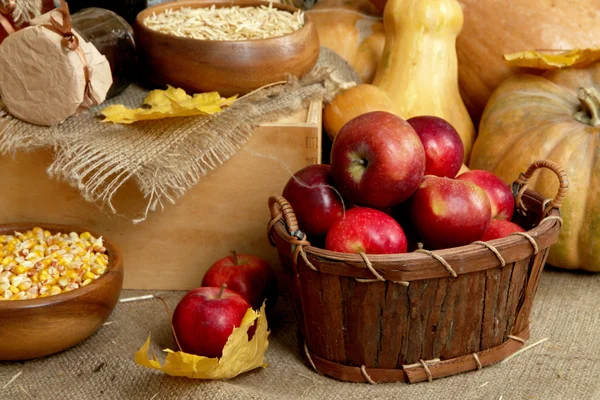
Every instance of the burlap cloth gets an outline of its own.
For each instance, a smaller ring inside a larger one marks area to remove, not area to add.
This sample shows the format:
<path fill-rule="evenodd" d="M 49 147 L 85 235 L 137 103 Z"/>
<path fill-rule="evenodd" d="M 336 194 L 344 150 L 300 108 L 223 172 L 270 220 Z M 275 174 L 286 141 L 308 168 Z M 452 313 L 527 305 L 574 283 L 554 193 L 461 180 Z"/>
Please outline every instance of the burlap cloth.
<path fill-rule="evenodd" d="M 162 303 L 152 300 L 118 304 L 105 326 L 83 344 L 59 354 L 27 362 L 0 363 L 0 399 L 132 399 L 339 399 L 343 400 L 392 399 L 488 399 L 591 400 L 600 398 L 600 316 L 598 297 L 600 290 L 600 276 L 565 272 L 544 271 L 531 318 L 532 336 L 529 343 L 548 337 L 548 341 L 521 354 L 504 364 L 497 364 L 478 371 L 419 384 L 389 383 L 376 385 L 343 383 L 319 375 L 303 364 L 296 350 L 296 328 L 288 298 L 280 298 L 271 321 L 271 342 L 266 357 L 268 368 L 256 370 L 227 381 L 203 381 L 170 377 L 134 364 L 133 356 L 151 332 L 153 343 L 163 346 L 173 346 L 167 318 Z M 173 310 L 184 292 L 123 291 L 122 297 L 138 296 L 146 293 L 161 294 Z M 1 389 L 12 377 L 21 371 L 21 375 L 5 389 Z"/>
<path fill-rule="evenodd" d="M 123 104 L 129 107 L 138 107 L 149 92 L 133 84 L 121 94 L 84 114 L 68 119 L 58 126 L 46 127 L 29 124 L 12 117 L 0 101 L 0 156 L 44 148 L 53 150 L 54 160 L 47 170 L 50 177 L 67 183 L 79 190 L 83 198 L 113 213 L 120 213 L 112 205 L 113 197 L 122 185 L 129 181 L 136 182 L 148 205 L 140 210 L 138 215 L 128 216 L 138 222 L 145 219 L 149 211 L 161 210 L 165 204 L 174 203 L 209 172 L 217 168 L 245 145 L 257 126 L 294 114 L 313 100 L 330 100 L 341 90 L 360 82 L 358 75 L 342 58 L 330 50 L 322 48 L 316 66 L 300 80 L 290 78 L 288 82 L 259 90 L 238 99 L 233 105 L 214 115 L 182 118 L 169 118 L 151 121 L 142 121 L 126 126 L 101 122 L 97 111 L 111 104 Z"/>

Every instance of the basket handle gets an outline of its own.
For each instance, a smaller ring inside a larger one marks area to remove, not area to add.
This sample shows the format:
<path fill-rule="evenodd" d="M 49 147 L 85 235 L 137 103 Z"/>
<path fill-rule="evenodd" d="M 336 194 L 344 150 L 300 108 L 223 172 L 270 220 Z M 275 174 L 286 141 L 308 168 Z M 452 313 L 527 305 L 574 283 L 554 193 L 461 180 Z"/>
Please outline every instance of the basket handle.
<path fill-rule="evenodd" d="M 269 239 L 273 245 L 271 232 L 274 226 L 279 221 L 283 220 L 286 226 L 288 232 L 292 237 L 297 233 L 299 229 L 296 217 L 292 207 L 289 203 L 283 196 L 278 195 L 276 196 L 271 196 L 268 201 L 269 208 L 271 215 L 271 221 L 269 222 L 267 230 Z"/>
<path fill-rule="evenodd" d="M 548 209 L 557 208 L 555 209 L 560 209 L 568 191 L 569 185 L 568 176 L 562 167 L 556 163 L 550 160 L 535 160 L 529 167 L 525 173 L 521 173 L 513 185 L 513 192 L 515 195 L 516 205 L 521 206 L 521 198 L 527 187 L 531 178 L 536 170 L 541 168 L 545 168 L 549 169 L 555 173 L 559 180 L 559 187 L 558 192 L 554 199 L 550 200 L 548 207 Z"/>

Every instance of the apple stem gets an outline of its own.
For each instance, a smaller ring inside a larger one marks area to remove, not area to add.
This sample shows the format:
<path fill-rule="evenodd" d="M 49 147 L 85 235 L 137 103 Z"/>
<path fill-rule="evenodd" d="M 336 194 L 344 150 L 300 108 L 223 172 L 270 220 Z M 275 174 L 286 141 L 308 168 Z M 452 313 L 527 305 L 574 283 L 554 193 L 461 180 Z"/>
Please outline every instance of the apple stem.
<path fill-rule="evenodd" d="M 233 259 L 234 265 L 239 265 L 239 262 L 237 254 L 235 250 L 232 250 L 231 252 Z"/>
<path fill-rule="evenodd" d="M 172 319 L 170 311 L 166 302 L 162 297 L 158 296 L 155 295 L 154 297 L 160 300 L 163 304 L 169 317 L 171 328 L 175 341 L 180 351 L 182 351 L 182 348 L 178 340 L 172 321 Z"/>
<path fill-rule="evenodd" d="M 227 285 L 225 283 L 223 284 L 222 285 L 218 294 L 217 299 L 221 299 L 221 298 L 223 294 L 225 289 L 226 289 Z"/>

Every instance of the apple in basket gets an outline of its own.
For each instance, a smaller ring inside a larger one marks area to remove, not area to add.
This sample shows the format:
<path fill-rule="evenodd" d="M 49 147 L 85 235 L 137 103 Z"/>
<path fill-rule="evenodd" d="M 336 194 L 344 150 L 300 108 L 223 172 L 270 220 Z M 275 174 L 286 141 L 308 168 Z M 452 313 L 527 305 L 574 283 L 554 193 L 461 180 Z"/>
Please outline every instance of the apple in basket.
<path fill-rule="evenodd" d="M 417 133 L 405 120 L 388 112 L 376 111 L 363 114 L 351 120 L 343 126 L 333 141 L 331 153 L 331 165 L 333 178 L 337 188 L 346 199 L 359 206 L 367 206 L 381 209 L 399 204 L 409 198 L 416 190 L 423 176 L 425 169 L 425 151 Z"/>
<path fill-rule="evenodd" d="M 325 240 L 325 248 L 332 251 L 348 253 L 383 254 L 405 253 L 407 249 L 407 239 L 401 226 L 389 215 L 381 211 L 365 207 L 357 207 L 346 211 L 344 217 L 336 222 L 330 229 Z"/>
<path fill-rule="evenodd" d="M 470 170 L 457 176 L 456 179 L 475 183 L 485 191 L 489 197 L 492 209 L 492 218 L 500 219 L 511 220 L 514 212 L 515 204 L 514 198 L 509 186 L 502 181 L 499 177 L 489 171 L 481 170 Z"/>
<path fill-rule="evenodd" d="M 195 289 L 186 294 L 178 304 L 173 314 L 172 322 L 175 335 L 183 352 L 212 358 L 221 357 L 223 349 L 234 328 L 239 326 L 250 305 L 242 296 L 223 287 L 203 287 Z"/>
<path fill-rule="evenodd" d="M 295 213 L 300 230 L 309 236 L 325 236 L 331 225 L 342 217 L 344 208 L 340 194 L 333 188 L 333 180 L 331 174 L 331 165 L 315 164 L 306 167 L 295 173 L 289 180 L 284 188 L 282 195 L 291 205 Z"/>
<path fill-rule="evenodd" d="M 526 232 L 523 228 L 513 222 L 499 219 L 492 219 L 489 225 L 481 239 L 483 241 L 487 241 L 491 240 L 505 237 L 515 232 Z"/>
<path fill-rule="evenodd" d="M 225 283 L 228 289 L 237 293 L 243 297 L 254 309 L 259 310 L 266 298 L 268 308 L 271 309 L 274 305 L 277 298 L 278 292 L 276 275 L 268 263 L 259 257 L 247 254 L 238 254 L 232 250 L 232 254 L 217 261 L 208 269 L 203 278 L 202 287 L 220 287 Z"/>
<path fill-rule="evenodd" d="M 464 146 L 459 134 L 451 124 L 444 119 L 434 116 L 423 115 L 411 118 L 407 120 L 419 136 L 425 149 L 426 161 L 425 175 L 431 175 L 454 178 L 462 167 L 464 154 Z"/>
<path fill-rule="evenodd" d="M 409 205 L 409 214 L 412 222 L 427 249 L 438 249 L 454 247 L 465 245 L 481 239 L 490 222 L 491 216 L 491 205 L 488 197 L 483 189 L 471 182 L 443 177 L 425 176 L 416 192 L 411 199 Z"/>

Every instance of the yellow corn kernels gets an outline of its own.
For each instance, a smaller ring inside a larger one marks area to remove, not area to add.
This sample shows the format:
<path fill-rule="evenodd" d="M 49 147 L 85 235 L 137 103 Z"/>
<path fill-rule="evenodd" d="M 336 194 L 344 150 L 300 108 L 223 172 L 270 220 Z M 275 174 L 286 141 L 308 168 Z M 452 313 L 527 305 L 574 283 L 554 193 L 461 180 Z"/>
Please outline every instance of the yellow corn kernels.
<path fill-rule="evenodd" d="M 78 234 L 74 232 L 67 234 L 59 233 L 53 234 L 38 227 L 26 232 L 17 232 L 13 235 L 0 235 L 0 300 L 11 300 L 32 299 L 54 295 L 74 290 L 91 283 L 96 279 L 105 274 L 108 268 L 108 256 L 104 247 L 102 238 L 96 238 L 88 232 Z"/>

